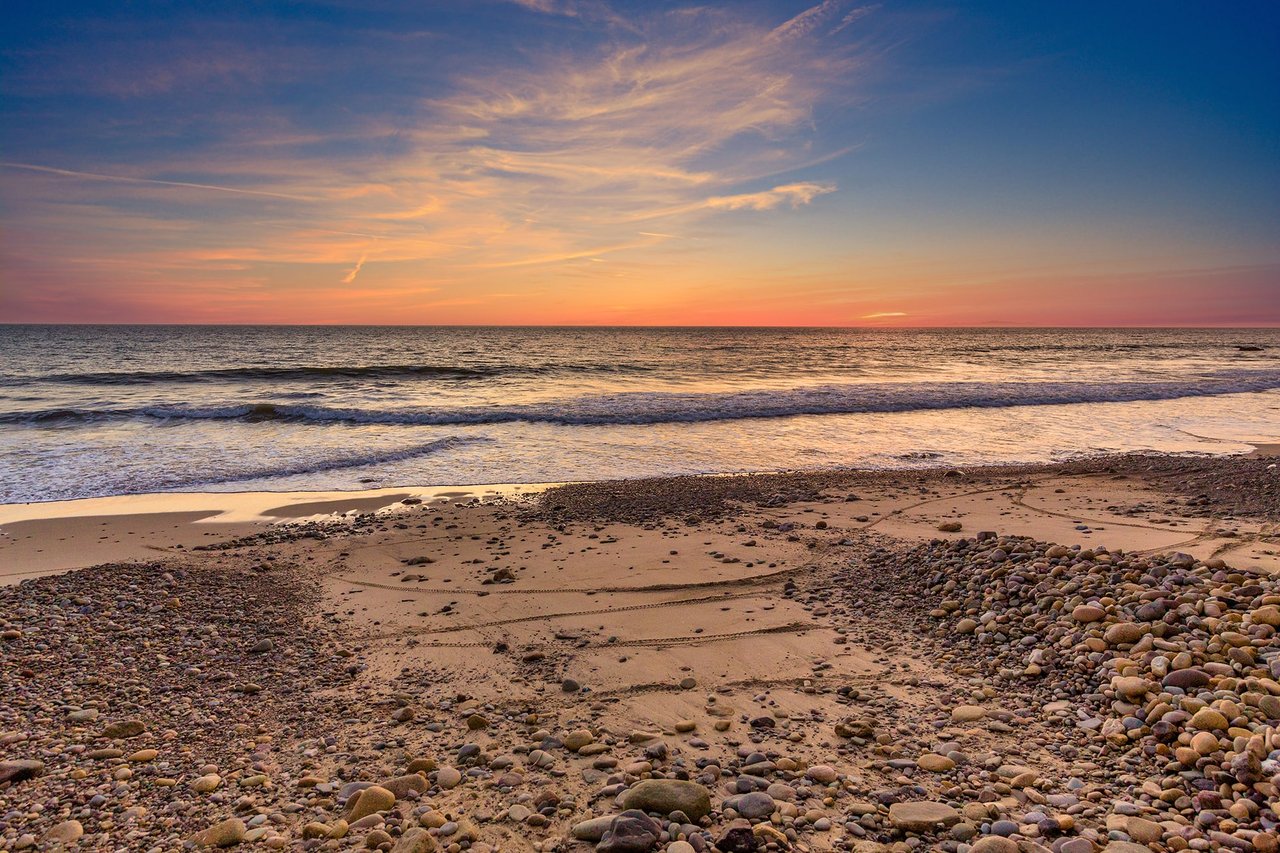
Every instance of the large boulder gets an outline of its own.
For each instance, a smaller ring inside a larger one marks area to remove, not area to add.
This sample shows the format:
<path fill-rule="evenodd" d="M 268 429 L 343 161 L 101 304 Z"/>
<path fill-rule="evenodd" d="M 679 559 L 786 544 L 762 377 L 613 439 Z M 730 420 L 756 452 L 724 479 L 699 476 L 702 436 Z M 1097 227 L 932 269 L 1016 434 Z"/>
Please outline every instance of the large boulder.
<path fill-rule="evenodd" d="M 621 803 L 624 808 L 656 813 L 664 816 L 680 810 L 695 822 L 711 812 L 710 793 L 705 787 L 694 782 L 669 779 L 643 780 L 623 793 Z"/>

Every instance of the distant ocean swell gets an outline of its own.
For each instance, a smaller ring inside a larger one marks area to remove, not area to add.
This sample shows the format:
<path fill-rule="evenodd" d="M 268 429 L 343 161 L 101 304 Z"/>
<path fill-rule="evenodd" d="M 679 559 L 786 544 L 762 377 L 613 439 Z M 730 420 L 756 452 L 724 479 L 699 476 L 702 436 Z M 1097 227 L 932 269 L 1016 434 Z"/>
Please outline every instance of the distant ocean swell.
<path fill-rule="evenodd" d="M 477 425 L 521 422 L 569 425 L 637 425 L 816 415 L 904 412 L 969 408 L 998 408 L 1086 403 L 1153 401 L 1265 391 L 1280 388 L 1280 370 L 1221 370 L 1179 381 L 1087 382 L 1083 381 L 906 383 L 893 382 L 819 386 L 786 390 L 756 390 L 710 393 L 634 392 L 580 397 L 563 401 L 507 406 L 485 406 L 433 409 L 374 409 L 263 403 L 232 403 L 206 406 L 162 405 L 120 409 L 64 408 L 25 412 L 0 413 L 0 423 L 40 426 L 128 419 L 167 421 L 200 420 L 272 421 L 325 424 L 442 425 Z"/>
<path fill-rule="evenodd" d="M 248 367 L 224 368 L 188 371 L 132 371 L 72 372 L 25 376 L 0 374 L 0 385 L 19 386 L 35 383 L 49 383 L 99 386 L 131 385 L 215 381 L 250 381 L 255 382 L 347 379 L 360 380 L 388 379 L 393 380 L 480 380 L 503 376 L 534 376 L 555 374 L 596 373 L 609 374 L 649 372 L 652 368 L 642 365 L 612 364 L 548 364 L 500 366 L 418 365 Z"/>

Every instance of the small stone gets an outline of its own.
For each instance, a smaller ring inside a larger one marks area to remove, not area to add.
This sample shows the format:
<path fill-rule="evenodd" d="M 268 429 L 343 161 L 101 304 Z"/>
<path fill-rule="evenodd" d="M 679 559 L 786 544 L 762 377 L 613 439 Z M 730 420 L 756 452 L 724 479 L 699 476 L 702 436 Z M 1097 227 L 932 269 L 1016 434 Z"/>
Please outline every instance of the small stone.
<path fill-rule="evenodd" d="M 135 737 L 142 734 L 145 730 L 145 725 L 139 720 L 130 720 L 120 721 L 109 724 L 103 729 L 103 737 L 115 739 Z"/>
<path fill-rule="evenodd" d="M 898 829 L 914 832 L 926 832 L 940 824 L 948 828 L 962 820 L 962 815 L 953 808 L 943 803 L 924 801 L 914 802 L 895 803 L 890 806 L 889 819 L 891 825 Z"/>
<path fill-rule="evenodd" d="M 462 775 L 460 771 L 453 767 L 447 766 L 439 769 L 436 774 L 436 783 L 440 788 L 448 790 L 456 787 L 462 782 Z"/>
<path fill-rule="evenodd" d="M 415 827 L 410 829 L 403 834 L 392 849 L 391 853 L 436 853 L 441 848 L 427 830 Z"/>
<path fill-rule="evenodd" d="M 1105 630 L 1103 637 L 1104 641 L 1111 645 L 1119 645 L 1132 644 L 1137 642 L 1149 633 L 1149 628 L 1142 624 L 1130 622 L 1120 622 L 1112 625 Z"/>
<path fill-rule="evenodd" d="M 960 705 L 953 709 L 951 713 L 951 719 L 955 722 L 973 722 L 982 719 L 986 714 L 985 708 L 975 705 Z"/>
<path fill-rule="evenodd" d="M 630 809 L 613 818 L 596 847 L 597 853 L 647 853 L 657 844 L 662 834 L 662 826 L 642 811 Z"/>
<path fill-rule="evenodd" d="M 1192 727 L 1202 730 L 1224 730 L 1228 728 L 1229 722 L 1225 716 L 1220 712 L 1211 708 L 1202 708 L 1193 715 L 1190 721 Z"/>
<path fill-rule="evenodd" d="M 195 845 L 205 847 L 227 847 L 241 843 L 244 839 L 247 829 L 245 823 L 237 818 L 230 818 L 213 825 L 192 837 L 191 840 Z"/>
<path fill-rule="evenodd" d="M 384 787 L 374 785 L 360 791 L 354 795 L 348 805 L 348 811 L 346 817 L 347 821 L 355 821 L 372 814 L 387 811 L 395 807 L 396 795 Z"/>
<path fill-rule="evenodd" d="M 1105 618 L 1106 612 L 1103 608 L 1093 605 L 1082 604 L 1075 607 L 1072 611 L 1071 617 L 1076 621 L 1083 623 L 1091 623 L 1100 621 Z"/>
<path fill-rule="evenodd" d="M 1017 843 L 1009 838 L 998 836 L 986 836 L 974 842 L 970 849 L 970 853 L 1019 853 L 1019 847 Z"/>
<path fill-rule="evenodd" d="M 216 790 L 222 784 L 222 778 L 217 774 L 208 774 L 198 778 L 192 782 L 191 787 L 194 792 L 199 793 L 210 793 Z"/>
<path fill-rule="evenodd" d="M 955 761 L 945 756 L 930 753 L 922 755 L 917 761 L 917 766 L 921 769 L 929 772 L 938 773 L 943 773 L 952 770 L 956 767 Z"/>
<path fill-rule="evenodd" d="M 64 844 L 72 844 L 76 842 L 83 836 L 85 831 L 83 825 L 77 820 L 72 819 L 64 821 L 52 827 L 45 835 L 45 843 L 53 845 Z"/>
<path fill-rule="evenodd" d="M 594 735 L 589 731 L 585 729 L 580 729 L 569 732 L 562 741 L 566 748 L 573 752 L 577 752 L 587 745 L 594 743 L 595 739 Z"/>

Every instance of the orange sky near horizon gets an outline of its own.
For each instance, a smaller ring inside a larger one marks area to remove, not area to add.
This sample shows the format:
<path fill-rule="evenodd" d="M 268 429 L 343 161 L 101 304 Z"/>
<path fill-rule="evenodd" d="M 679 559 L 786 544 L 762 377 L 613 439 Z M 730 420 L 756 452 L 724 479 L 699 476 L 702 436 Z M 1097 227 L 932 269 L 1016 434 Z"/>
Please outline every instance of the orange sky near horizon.
<path fill-rule="evenodd" d="M 376 21 L 343 6 L 267 2 L 245 19 L 148 5 L 39 12 L 0 41 L 0 322 L 580 325 L 970 326 L 1280 326 L 1280 241 L 1276 240 L 1275 152 L 1266 45 L 1246 16 L 1152 15 L 1142 9 L 1061 17 L 985 4 L 764 1 L 718 6 L 576 0 L 414 4 L 390 0 Z M 1137 44 L 1128 35 L 1160 25 L 1168 38 Z M 1216 36 L 1191 63 L 1186 38 Z"/>

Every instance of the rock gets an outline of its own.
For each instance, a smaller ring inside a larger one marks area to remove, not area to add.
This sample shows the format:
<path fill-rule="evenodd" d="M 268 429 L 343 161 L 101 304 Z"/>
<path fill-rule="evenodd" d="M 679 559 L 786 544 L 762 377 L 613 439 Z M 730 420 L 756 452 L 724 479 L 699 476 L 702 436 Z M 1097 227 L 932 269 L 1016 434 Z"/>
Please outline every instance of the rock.
<path fill-rule="evenodd" d="M 938 524 L 936 529 L 941 532 L 958 532 L 962 530 L 962 523 L 955 521 L 949 521 Z"/>
<path fill-rule="evenodd" d="M 597 853 L 646 853 L 654 849 L 662 834 L 662 827 L 645 813 L 634 809 L 630 809 L 613 818 L 596 847 Z"/>
<path fill-rule="evenodd" d="M 1135 676 L 1113 678 L 1112 685 L 1121 695 L 1131 700 L 1139 700 L 1152 688 L 1152 683 L 1141 677 Z"/>
<path fill-rule="evenodd" d="M 577 752 L 584 747 L 594 742 L 595 738 L 590 731 L 583 729 L 579 729 L 570 732 L 565 736 L 562 742 L 566 748 L 573 752 Z"/>
<path fill-rule="evenodd" d="M 957 622 L 954 628 L 955 632 L 962 635 L 967 635 L 975 633 L 978 627 L 978 622 L 971 618 L 963 618 Z"/>
<path fill-rule="evenodd" d="M 742 816 L 749 819 L 760 819 L 767 818 L 773 814 L 777 807 L 775 800 L 767 793 L 762 790 L 728 797 L 723 804 L 723 808 L 732 809 Z"/>
<path fill-rule="evenodd" d="M 0 762 L 0 784 L 21 782 L 43 774 L 45 767 L 44 762 L 37 760 L 27 759 L 25 760 L 15 760 Z"/>
<path fill-rule="evenodd" d="M 974 842 L 970 849 L 970 853 L 1019 853 L 1019 845 L 1014 841 L 1008 838 L 997 836 L 986 836 Z"/>
<path fill-rule="evenodd" d="M 1071 617 L 1076 621 L 1083 623 L 1091 623 L 1100 621 L 1105 618 L 1106 612 L 1103 608 L 1093 605 L 1082 604 L 1075 607 L 1072 611 Z"/>
<path fill-rule="evenodd" d="M 393 840 L 392 836 L 380 829 L 376 829 L 366 834 L 364 844 L 366 849 L 374 850 L 385 844 L 391 844 Z"/>
<path fill-rule="evenodd" d="M 429 787 L 429 783 L 423 776 L 414 773 L 393 778 L 383 783 L 382 787 L 391 792 L 397 800 L 405 799 L 411 793 L 423 794 Z"/>
<path fill-rule="evenodd" d="M 1211 677 L 1201 669 L 1195 668 L 1186 668 L 1171 672 L 1162 679 L 1161 684 L 1165 687 L 1175 687 L 1185 690 L 1189 690 L 1206 686 L 1211 682 Z"/>
<path fill-rule="evenodd" d="M 145 731 L 145 725 L 139 720 L 133 719 L 110 723 L 103 730 L 103 737 L 114 739 L 128 738 L 140 735 Z"/>
<path fill-rule="evenodd" d="M 951 719 L 956 722 L 973 722 L 981 719 L 986 715 L 986 711 L 984 707 L 973 705 L 960 705 L 953 709 L 951 713 Z"/>
<path fill-rule="evenodd" d="M 749 822 L 741 819 L 731 822 L 718 839 L 715 846 L 722 853 L 754 853 L 760 846 Z"/>
<path fill-rule="evenodd" d="M 949 827 L 957 823 L 962 819 L 962 815 L 952 807 L 942 803 L 926 801 L 895 803 L 890 806 L 889 819 L 891 825 L 897 829 L 914 832 L 928 832 L 938 825 Z"/>
<path fill-rule="evenodd" d="M 408 830 L 401 836 L 392 849 L 391 853 L 436 853 L 440 849 L 434 838 L 424 829 L 416 827 Z"/>
<path fill-rule="evenodd" d="M 457 768 L 446 766 L 439 769 L 436 774 L 436 784 L 441 788 L 447 790 L 457 787 L 462 782 L 462 774 Z"/>
<path fill-rule="evenodd" d="M 197 846 L 204 847 L 228 847 L 241 843 L 244 839 L 247 830 L 244 822 L 237 818 L 229 818 L 219 823 L 215 824 L 191 837 L 191 841 Z"/>
<path fill-rule="evenodd" d="M 61 822 L 52 827 L 45 835 L 45 843 L 53 845 L 64 844 L 72 844 L 76 842 L 83 836 L 85 831 L 83 825 L 77 820 L 72 819 Z"/>
<path fill-rule="evenodd" d="M 254 654 L 261 654 L 272 651 L 274 647 L 274 643 L 270 638 L 265 638 L 258 641 L 250 648 L 250 652 Z"/>
<path fill-rule="evenodd" d="M 374 785 L 359 791 L 348 804 L 346 817 L 347 821 L 356 821 L 369 815 L 389 810 L 395 807 L 396 795 L 382 786 Z"/>
<path fill-rule="evenodd" d="M 479 714 L 473 714 L 468 717 L 466 722 L 468 730 L 473 731 L 483 730 L 489 726 L 489 722 L 487 718 Z"/>
<path fill-rule="evenodd" d="M 947 757 L 935 754 L 924 754 L 917 761 L 917 766 L 921 769 L 929 772 L 940 773 L 948 772 L 956 767 L 955 761 Z"/>
<path fill-rule="evenodd" d="M 561 687 L 562 691 L 568 693 L 576 693 L 581 690 L 581 686 L 579 682 L 571 678 L 566 678 L 562 680 Z"/>
<path fill-rule="evenodd" d="M 222 777 L 217 774 L 208 774 L 195 779 L 191 784 L 192 790 L 197 793 L 210 793 L 216 790 L 222 784 Z"/>
<path fill-rule="evenodd" d="M 1136 643 L 1150 632 L 1148 626 L 1131 622 L 1121 622 L 1112 625 L 1105 630 L 1103 637 L 1104 641 L 1111 645 L 1123 645 Z"/>
<path fill-rule="evenodd" d="M 806 777 L 821 784 L 830 784 L 836 781 L 839 777 L 838 773 L 832 766 L 819 764 L 809 767 L 805 773 Z"/>
<path fill-rule="evenodd" d="M 1127 820 L 1125 826 L 1126 832 L 1134 841 L 1145 844 L 1155 843 L 1162 839 L 1164 832 L 1158 823 L 1143 818 L 1130 816 Z"/>
<path fill-rule="evenodd" d="M 570 834 L 574 839 L 595 842 L 600 841 L 615 816 L 601 816 L 576 823 L 571 827 Z"/>
<path fill-rule="evenodd" d="M 1254 624 L 1263 625 L 1280 628 L 1280 606 L 1272 605 L 1266 605 L 1252 611 L 1250 615 L 1251 620 Z"/>
<path fill-rule="evenodd" d="M 1202 730 L 1224 730 L 1228 728 L 1229 722 L 1225 716 L 1220 712 L 1211 708 L 1202 708 L 1193 715 L 1190 721 L 1192 727 Z"/>
<path fill-rule="evenodd" d="M 777 849 L 786 849 L 789 845 L 789 840 L 785 834 L 770 824 L 761 822 L 752 826 L 752 834 L 756 837 L 757 841 L 763 844 L 772 844 Z"/>
<path fill-rule="evenodd" d="M 622 806 L 627 809 L 636 809 L 648 812 L 654 812 L 664 816 L 676 811 L 684 812 L 692 821 L 699 821 L 711 812 L 710 792 L 704 787 L 694 782 L 670 779 L 640 781 L 622 795 Z"/>

